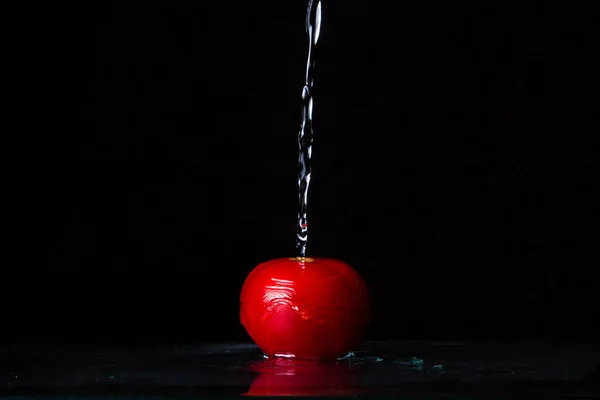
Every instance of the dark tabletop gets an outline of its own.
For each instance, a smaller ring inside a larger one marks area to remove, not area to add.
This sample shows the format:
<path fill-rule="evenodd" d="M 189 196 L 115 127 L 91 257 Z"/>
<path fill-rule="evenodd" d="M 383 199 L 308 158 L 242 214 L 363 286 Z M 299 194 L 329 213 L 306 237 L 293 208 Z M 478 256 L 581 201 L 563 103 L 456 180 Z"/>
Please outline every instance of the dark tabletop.
<path fill-rule="evenodd" d="M 252 344 L 146 345 L 124 346 L 86 345 L 7 345 L 0 347 L 0 369 L 4 377 L 0 395 L 5 398 L 51 396 L 81 396 L 98 398 L 104 396 L 197 397 L 253 395 L 258 396 L 320 396 L 324 395 L 349 396 L 390 395 L 396 397 L 463 396 L 480 398 L 488 396 L 522 396 L 546 398 L 600 398 L 600 345 L 585 343 L 484 343 L 368 342 L 350 356 L 337 362 L 315 363 L 294 360 L 268 359 Z"/>

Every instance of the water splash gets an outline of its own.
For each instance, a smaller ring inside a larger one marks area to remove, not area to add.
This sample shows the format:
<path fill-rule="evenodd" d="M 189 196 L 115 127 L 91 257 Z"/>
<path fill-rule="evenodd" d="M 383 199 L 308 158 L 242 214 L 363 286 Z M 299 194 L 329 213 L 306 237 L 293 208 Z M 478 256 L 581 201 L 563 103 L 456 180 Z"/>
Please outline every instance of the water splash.
<path fill-rule="evenodd" d="M 307 208 L 308 202 L 308 193 L 312 171 L 311 164 L 313 137 L 312 119 L 313 103 L 313 97 L 312 93 L 314 81 L 313 77 L 314 63 L 314 51 L 320 35 L 321 15 L 321 1 L 317 1 L 315 5 L 313 0 L 309 0 L 306 18 L 306 29 L 309 43 L 304 85 L 302 89 L 302 119 L 301 126 L 298 136 L 298 174 L 299 204 L 298 221 L 296 229 L 296 246 L 300 257 L 305 257 L 307 244 L 308 234 Z"/>

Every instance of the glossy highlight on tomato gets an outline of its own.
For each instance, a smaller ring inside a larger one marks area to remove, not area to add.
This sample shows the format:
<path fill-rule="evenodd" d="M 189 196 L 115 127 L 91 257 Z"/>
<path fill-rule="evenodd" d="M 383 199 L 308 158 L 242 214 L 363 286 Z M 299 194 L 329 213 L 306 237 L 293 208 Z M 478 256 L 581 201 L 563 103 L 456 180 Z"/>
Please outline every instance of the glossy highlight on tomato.
<path fill-rule="evenodd" d="M 241 307 L 240 316 L 241 322 L 254 342 L 270 357 L 282 357 L 315 360 L 333 359 L 344 356 L 356 346 L 362 337 L 370 316 L 370 299 L 366 285 L 357 272 L 347 264 L 337 260 L 322 258 L 303 258 L 298 257 L 272 260 L 259 265 L 249 274 L 243 286 L 240 298 Z"/>

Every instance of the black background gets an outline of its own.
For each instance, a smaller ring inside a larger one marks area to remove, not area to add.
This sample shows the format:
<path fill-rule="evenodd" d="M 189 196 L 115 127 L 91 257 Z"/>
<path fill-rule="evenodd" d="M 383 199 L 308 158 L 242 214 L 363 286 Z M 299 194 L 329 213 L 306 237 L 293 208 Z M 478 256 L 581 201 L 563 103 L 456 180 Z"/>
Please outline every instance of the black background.
<path fill-rule="evenodd" d="M 415 4 L 324 0 L 315 82 L 313 177 L 310 193 L 308 255 L 338 258 L 354 266 L 366 280 L 373 294 L 373 319 L 367 337 L 371 339 L 470 339 L 580 338 L 597 336 L 598 197 L 597 109 L 591 88 L 593 47 L 586 10 L 533 7 L 533 3 L 489 6 L 448 3 Z M 238 321 L 239 291 L 248 272 L 261 261 L 295 255 L 297 133 L 300 122 L 300 99 L 307 46 L 304 0 L 269 0 L 261 2 L 107 2 L 36 11 L 38 19 L 21 29 L 35 46 L 20 49 L 29 61 L 19 76 L 25 90 L 20 131 L 25 155 L 15 169 L 28 171 L 18 240 L 26 247 L 19 260 L 20 282 L 6 281 L 5 304 L 22 323 L 9 323 L 19 339 L 77 341 L 158 341 L 249 340 Z"/>

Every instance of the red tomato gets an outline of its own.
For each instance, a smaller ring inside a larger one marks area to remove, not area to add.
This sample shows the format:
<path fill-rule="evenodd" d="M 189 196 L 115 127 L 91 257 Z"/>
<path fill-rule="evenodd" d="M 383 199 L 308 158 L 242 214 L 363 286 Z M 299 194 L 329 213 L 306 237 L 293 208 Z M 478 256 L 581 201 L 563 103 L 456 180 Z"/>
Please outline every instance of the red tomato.
<path fill-rule="evenodd" d="M 266 262 L 257 266 L 248 276 L 242 289 L 240 319 L 252 339 L 268 356 L 319 360 L 324 359 L 334 359 L 345 355 L 357 345 L 366 327 L 370 315 L 370 300 L 367 288 L 363 280 L 353 268 L 340 261 L 322 258 L 284 258 Z"/>

